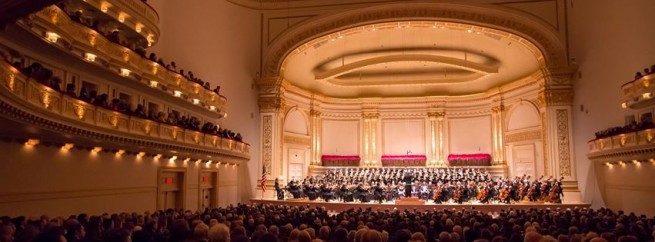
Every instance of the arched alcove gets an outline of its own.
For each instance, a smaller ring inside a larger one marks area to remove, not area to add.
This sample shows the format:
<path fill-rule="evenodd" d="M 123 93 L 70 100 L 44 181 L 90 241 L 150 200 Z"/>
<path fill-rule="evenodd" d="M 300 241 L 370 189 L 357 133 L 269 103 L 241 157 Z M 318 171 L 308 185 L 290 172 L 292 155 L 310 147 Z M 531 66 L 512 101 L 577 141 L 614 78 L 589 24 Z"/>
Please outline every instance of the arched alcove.
<path fill-rule="evenodd" d="M 284 131 L 285 133 L 289 133 L 301 135 L 309 135 L 307 122 L 303 114 L 298 110 L 292 110 L 286 115 L 284 125 Z"/>
<path fill-rule="evenodd" d="M 512 108 L 509 113 L 507 120 L 507 131 L 515 131 L 528 128 L 534 128 L 540 126 L 540 115 L 537 109 L 532 105 L 526 102 L 520 102 L 517 106 Z"/>

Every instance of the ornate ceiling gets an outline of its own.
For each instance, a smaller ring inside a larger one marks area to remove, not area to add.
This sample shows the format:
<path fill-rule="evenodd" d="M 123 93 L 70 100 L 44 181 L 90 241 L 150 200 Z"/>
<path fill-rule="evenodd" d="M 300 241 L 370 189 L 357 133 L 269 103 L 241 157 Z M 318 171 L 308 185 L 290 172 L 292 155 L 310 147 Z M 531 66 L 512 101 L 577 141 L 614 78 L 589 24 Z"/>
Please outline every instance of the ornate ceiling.
<path fill-rule="evenodd" d="M 344 30 L 315 38 L 292 51 L 283 62 L 281 71 L 283 77 L 292 84 L 310 91 L 337 98 L 374 97 L 400 97 L 446 95 L 464 95 L 483 92 L 498 86 L 528 76 L 539 70 L 541 54 L 529 42 L 505 32 L 477 26 L 455 23 L 427 21 L 405 21 L 372 24 Z"/>

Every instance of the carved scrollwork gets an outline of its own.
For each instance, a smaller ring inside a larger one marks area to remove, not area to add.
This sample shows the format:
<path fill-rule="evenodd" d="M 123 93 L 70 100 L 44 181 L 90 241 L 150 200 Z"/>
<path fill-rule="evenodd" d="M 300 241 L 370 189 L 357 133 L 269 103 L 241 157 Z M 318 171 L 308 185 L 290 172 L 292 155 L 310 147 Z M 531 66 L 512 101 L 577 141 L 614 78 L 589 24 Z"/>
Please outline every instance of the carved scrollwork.
<path fill-rule="evenodd" d="M 567 176 L 571 176 L 571 164 L 570 159 L 568 123 L 568 111 L 564 109 L 557 109 L 556 112 L 557 123 L 558 149 L 560 175 Z"/>

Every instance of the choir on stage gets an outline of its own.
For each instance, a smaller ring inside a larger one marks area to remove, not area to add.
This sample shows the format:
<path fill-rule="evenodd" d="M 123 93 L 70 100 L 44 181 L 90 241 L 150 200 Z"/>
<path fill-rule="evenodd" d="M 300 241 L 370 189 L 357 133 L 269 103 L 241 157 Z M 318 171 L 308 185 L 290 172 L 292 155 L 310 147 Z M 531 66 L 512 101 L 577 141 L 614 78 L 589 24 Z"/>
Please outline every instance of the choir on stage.
<path fill-rule="evenodd" d="M 288 198 L 329 201 L 352 202 L 375 202 L 380 203 L 394 201 L 403 197 L 416 197 L 439 204 L 446 203 L 456 204 L 469 203 L 512 203 L 522 201 L 560 203 L 563 195 L 561 179 L 545 178 L 533 179 L 529 176 L 509 178 L 494 178 L 485 170 L 470 168 L 334 168 L 328 170 L 324 176 L 310 176 L 301 180 L 291 179 L 285 187 L 281 187 L 278 180 L 274 181 L 278 200 Z"/>

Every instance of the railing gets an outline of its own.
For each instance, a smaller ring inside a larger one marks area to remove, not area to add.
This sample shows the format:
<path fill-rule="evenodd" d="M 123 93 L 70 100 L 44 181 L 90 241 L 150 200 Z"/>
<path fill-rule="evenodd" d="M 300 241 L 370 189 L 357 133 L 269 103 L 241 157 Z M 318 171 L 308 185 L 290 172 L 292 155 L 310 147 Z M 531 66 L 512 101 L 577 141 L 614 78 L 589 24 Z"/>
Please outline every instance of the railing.
<path fill-rule="evenodd" d="M 141 0 L 83 0 L 88 4 L 109 15 L 119 21 L 123 17 L 123 24 L 141 35 L 153 44 L 159 39 L 160 32 L 158 28 L 159 16 L 155 9 Z"/>
<path fill-rule="evenodd" d="M 51 31 L 59 36 L 56 41 L 64 40 L 69 43 L 72 54 L 82 59 L 85 53 L 93 54 L 97 58 L 94 62 L 104 61 L 119 74 L 123 68 L 129 70 L 129 76 L 135 75 L 141 77 L 140 83 L 160 89 L 171 95 L 182 97 L 188 102 L 203 106 L 209 110 L 219 112 L 224 109 L 227 99 L 219 94 L 207 89 L 177 73 L 168 70 L 157 63 L 144 58 L 127 48 L 111 42 L 103 36 L 91 29 L 72 21 L 63 11 L 55 6 L 51 6 L 36 13 L 33 22 L 32 31 L 36 31 L 38 35 L 44 35 L 40 31 L 47 32 Z"/>
<path fill-rule="evenodd" d="M 149 138 L 164 142 L 195 145 L 213 149 L 239 153 L 243 156 L 249 156 L 250 148 L 248 144 L 217 136 L 196 131 L 184 129 L 180 127 L 157 122 L 128 115 L 90 104 L 50 88 L 24 76 L 19 71 L 2 61 L 0 67 L 0 79 L 3 87 L 1 93 L 11 93 L 14 97 L 24 101 L 34 108 L 47 111 L 57 116 L 66 118 L 70 121 L 76 122 L 77 126 L 84 124 L 91 125 L 98 128 L 103 128 L 127 135 L 136 135 L 142 138 Z"/>
<path fill-rule="evenodd" d="M 623 109 L 628 107 L 639 109 L 655 104 L 655 73 L 651 73 L 653 74 L 646 75 L 640 78 L 626 83 L 621 86 L 623 104 L 622 102 Z"/>
<path fill-rule="evenodd" d="M 594 158 L 598 156 L 607 155 L 613 153 L 619 153 L 634 149 L 638 149 L 642 147 L 655 147 L 655 129 L 647 129 L 638 131 L 626 133 L 604 138 L 592 140 L 588 142 L 588 151 L 587 156 L 590 158 Z M 648 158 L 653 158 L 651 154 Z"/>

